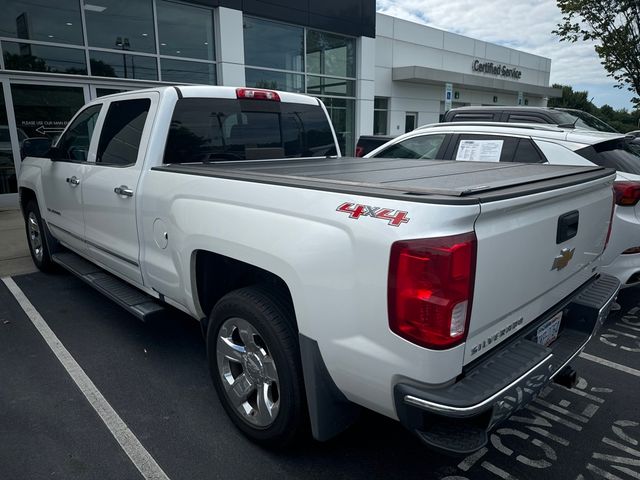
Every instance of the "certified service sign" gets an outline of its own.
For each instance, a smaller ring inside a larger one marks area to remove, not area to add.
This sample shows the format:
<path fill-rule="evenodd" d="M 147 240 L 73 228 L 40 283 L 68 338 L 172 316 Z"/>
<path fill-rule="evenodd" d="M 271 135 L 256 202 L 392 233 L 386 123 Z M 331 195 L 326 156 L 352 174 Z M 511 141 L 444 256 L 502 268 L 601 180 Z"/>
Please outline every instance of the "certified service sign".
<path fill-rule="evenodd" d="M 513 68 L 506 65 L 499 64 L 495 64 L 492 62 L 482 62 L 476 59 L 472 63 L 472 69 L 474 72 L 478 72 L 492 75 L 497 76 L 511 78 L 518 80 L 521 78 L 522 72 L 514 67 Z"/>

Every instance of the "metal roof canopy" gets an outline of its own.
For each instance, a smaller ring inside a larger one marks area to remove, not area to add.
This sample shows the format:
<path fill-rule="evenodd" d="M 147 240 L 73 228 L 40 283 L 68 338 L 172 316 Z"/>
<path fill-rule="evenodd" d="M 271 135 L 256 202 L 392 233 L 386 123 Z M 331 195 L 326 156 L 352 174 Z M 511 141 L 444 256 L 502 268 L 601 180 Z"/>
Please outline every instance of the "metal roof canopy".
<path fill-rule="evenodd" d="M 393 81 L 399 81 L 423 84 L 436 84 L 451 83 L 461 87 L 478 88 L 491 91 L 505 93 L 512 93 L 523 92 L 532 96 L 547 97 L 561 97 L 563 90 L 550 87 L 546 87 L 495 78 L 436 69 L 419 66 L 407 66 L 403 67 L 393 67 L 392 74 Z"/>

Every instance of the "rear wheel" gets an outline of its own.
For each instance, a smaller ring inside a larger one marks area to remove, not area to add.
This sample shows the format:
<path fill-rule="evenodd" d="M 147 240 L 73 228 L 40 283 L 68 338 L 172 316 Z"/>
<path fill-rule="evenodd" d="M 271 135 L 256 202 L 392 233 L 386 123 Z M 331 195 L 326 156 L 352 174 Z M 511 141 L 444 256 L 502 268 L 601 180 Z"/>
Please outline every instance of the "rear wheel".
<path fill-rule="evenodd" d="M 51 258 L 50 248 L 47 239 L 46 233 L 37 202 L 34 200 L 30 200 L 25 207 L 25 221 L 27 238 L 32 259 L 37 268 L 42 271 L 49 272 L 55 269 L 55 265 Z"/>
<path fill-rule="evenodd" d="M 223 406 L 234 424 L 249 438 L 266 446 L 278 447 L 290 443 L 303 429 L 306 424 L 307 415 L 294 316 L 290 303 L 275 291 L 260 287 L 247 287 L 229 293 L 218 302 L 211 313 L 207 337 L 207 348 L 211 376 Z"/>

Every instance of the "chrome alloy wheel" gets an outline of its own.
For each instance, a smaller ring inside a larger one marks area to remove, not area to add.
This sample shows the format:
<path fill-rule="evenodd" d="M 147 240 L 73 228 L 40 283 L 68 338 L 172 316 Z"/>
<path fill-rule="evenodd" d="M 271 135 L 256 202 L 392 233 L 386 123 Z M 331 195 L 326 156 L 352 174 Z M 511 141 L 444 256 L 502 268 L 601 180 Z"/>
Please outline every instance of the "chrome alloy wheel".
<path fill-rule="evenodd" d="M 36 259 L 40 262 L 43 258 L 43 246 L 41 233 L 35 213 L 32 210 L 28 215 L 28 229 L 29 241 L 34 255 Z"/>
<path fill-rule="evenodd" d="M 229 400 L 241 418 L 248 423 L 259 428 L 268 428 L 276 419 L 280 404 L 279 380 L 276 365 L 262 336 L 250 323 L 240 318 L 228 318 L 220 328 L 216 344 L 216 350 L 218 371 Z"/>

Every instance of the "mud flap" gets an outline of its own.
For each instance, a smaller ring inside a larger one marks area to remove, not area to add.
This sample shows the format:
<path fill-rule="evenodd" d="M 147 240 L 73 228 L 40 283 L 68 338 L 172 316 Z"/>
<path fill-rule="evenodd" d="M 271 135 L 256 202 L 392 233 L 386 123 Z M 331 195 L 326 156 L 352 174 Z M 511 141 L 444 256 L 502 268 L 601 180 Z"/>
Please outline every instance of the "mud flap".
<path fill-rule="evenodd" d="M 361 408 L 349 401 L 334 383 L 322 358 L 317 342 L 299 333 L 299 339 L 304 381 L 313 436 L 317 441 L 326 441 L 337 435 L 353 424 L 359 415 Z"/>

